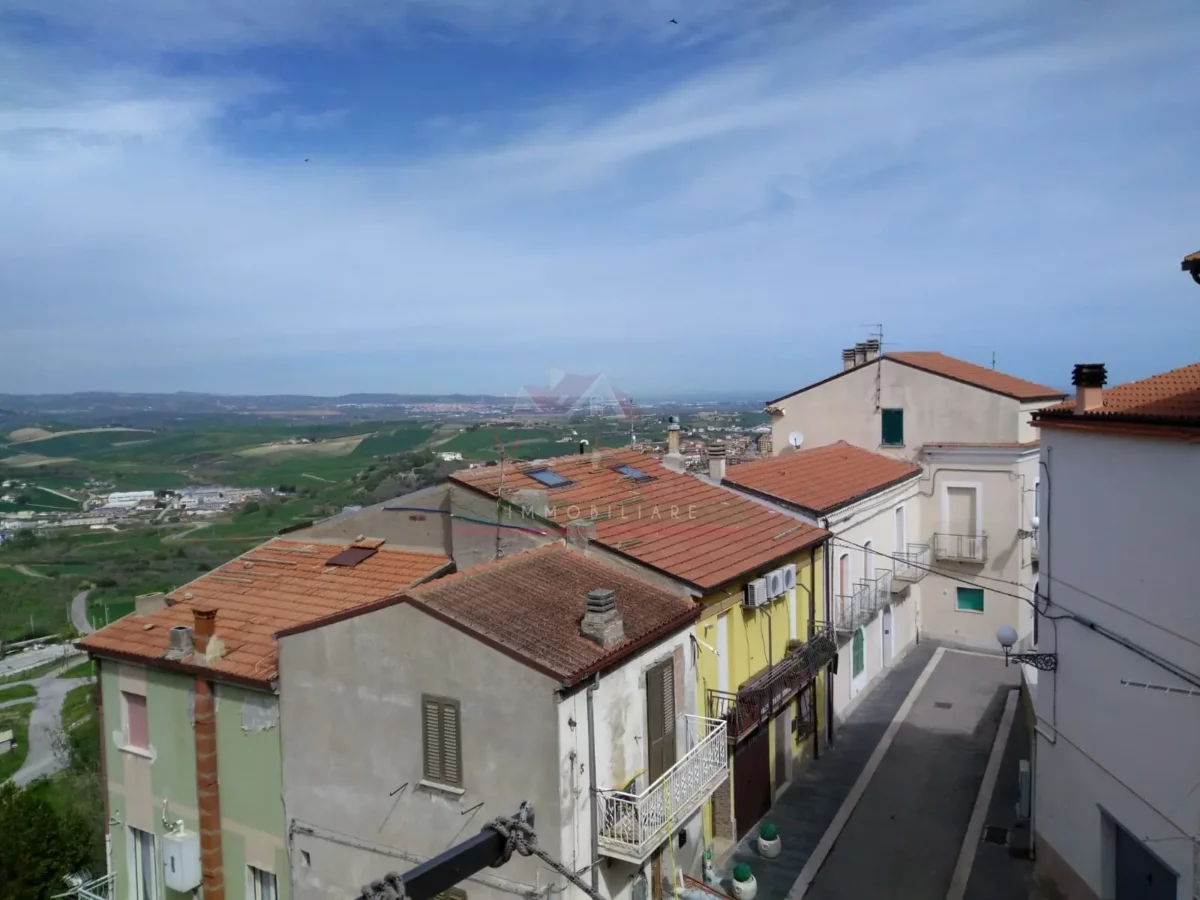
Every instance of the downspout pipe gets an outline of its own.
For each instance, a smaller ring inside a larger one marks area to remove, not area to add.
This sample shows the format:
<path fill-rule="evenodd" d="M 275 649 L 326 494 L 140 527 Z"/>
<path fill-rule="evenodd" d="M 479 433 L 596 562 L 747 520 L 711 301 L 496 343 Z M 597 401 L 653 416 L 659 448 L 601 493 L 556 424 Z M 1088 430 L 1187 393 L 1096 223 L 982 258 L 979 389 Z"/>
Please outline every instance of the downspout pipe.
<path fill-rule="evenodd" d="M 586 691 L 586 711 L 588 727 L 588 756 L 591 821 L 590 833 L 591 837 L 590 881 L 593 894 L 599 893 L 599 846 L 598 791 L 596 757 L 594 702 L 594 694 L 599 685 L 600 676 L 598 671 Z"/>

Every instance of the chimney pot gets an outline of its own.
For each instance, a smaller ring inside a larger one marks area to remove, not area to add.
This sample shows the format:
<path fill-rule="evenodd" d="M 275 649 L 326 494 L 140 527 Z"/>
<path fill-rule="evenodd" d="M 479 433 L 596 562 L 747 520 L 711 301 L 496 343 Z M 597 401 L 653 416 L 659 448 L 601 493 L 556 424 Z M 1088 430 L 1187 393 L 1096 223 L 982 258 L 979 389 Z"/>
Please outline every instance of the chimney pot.
<path fill-rule="evenodd" d="M 595 523 L 588 519 L 573 519 L 566 524 L 565 535 L 567 544 L 581 550 L 587 550 L 590 541 L 595 540 Z"/>
<path fill-rule="evenodd" d="M 855 365 L 863 365 L 867 360 L 867 353 L 866 344 L 860 342 L 855 345 L 853 349 L 854 355 Z"/>
<path fill-rule="evenodd" d="M 587 594 L 586 610 L 581 623 L 581 634 L 602 647 L 608 647 L 624 639 L 623 621 L 617 608 L 615 593 L 612 589 L 595 589 Z"/>
<path fill-rule="evenodd" d="M 216 608 L 205 606 L 193 606 L 194 644 L 196 651 L 202 655 L 206 653 L 209 641 L 214 635 L 217 612 Z"/>
<path fill-rule="evenodd" d="M 723 442 L 717 441 L 708 446 L 707 451 L 710 479 L 718 483 L 722 481 L 725 475 L 726 469 L 726 448 Z"/>
<path fill-rule="evenodd" d="M 866 362 L 873 361 L 879 356 L 880 342 L 876 339 L 869 339 L 864 345 Z"/>
<path fill-rule="evenodd" d="M 182 657 L 191 654 L 194 648 L 193 629 L 185 625 L 175 625 L 169 631 L 169 648 L 171 653 Z"/>
<path fill-rule="evenodd" d="M 1101 363 L 1075 364 L 1071 382 L 1076 386 L 1075 413 L 1080 415 L 1103 408 L 1103 388 L 1107 381 L 1106 366 Z"/>
<path fill-rule="evenodd" d="M 677 416 L 671 415 L 668 419 L 668 454 L 674 456 L 680 455 L 680 431 L 679 420 Z"/>
<path fill-rule="evenodd" d="M 847 348 L 842 351 L 843 370 L 848 370 L 854 368 L 855 364 L 855 352 L 853 348 Z"/>

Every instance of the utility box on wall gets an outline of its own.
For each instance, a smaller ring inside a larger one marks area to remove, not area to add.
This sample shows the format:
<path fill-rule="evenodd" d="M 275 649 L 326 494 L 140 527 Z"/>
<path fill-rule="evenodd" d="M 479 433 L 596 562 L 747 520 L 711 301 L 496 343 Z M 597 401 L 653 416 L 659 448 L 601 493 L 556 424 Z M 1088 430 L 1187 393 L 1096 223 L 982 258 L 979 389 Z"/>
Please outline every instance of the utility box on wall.
<path fill-rule="evenodd" d="M 165 885 L 168 889 L 179 892 L 189 892 L 199 887 L 201 883 L 200 854 L 199 834 L 181 830 L 162 835 L 162 847 Z"/>

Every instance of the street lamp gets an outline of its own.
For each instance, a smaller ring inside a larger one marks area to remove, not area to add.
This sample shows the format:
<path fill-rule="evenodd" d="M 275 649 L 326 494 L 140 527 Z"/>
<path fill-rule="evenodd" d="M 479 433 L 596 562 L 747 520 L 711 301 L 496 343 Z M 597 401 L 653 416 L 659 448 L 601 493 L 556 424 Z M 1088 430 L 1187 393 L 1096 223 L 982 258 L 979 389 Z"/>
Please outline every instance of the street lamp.
<path fill-rule="evenodd" d="M 1055 671 L 1057 667 L 1057 653 L 1010 653 L 1011 649 L 1016 643 L 1018 638 L 1016 630 L 1012 626 L 1004 625 L 997 629 L 996 637 L 1003 649 L 1007 666 L 1010 660 L 1029 665 L 1044 671 Z"/>

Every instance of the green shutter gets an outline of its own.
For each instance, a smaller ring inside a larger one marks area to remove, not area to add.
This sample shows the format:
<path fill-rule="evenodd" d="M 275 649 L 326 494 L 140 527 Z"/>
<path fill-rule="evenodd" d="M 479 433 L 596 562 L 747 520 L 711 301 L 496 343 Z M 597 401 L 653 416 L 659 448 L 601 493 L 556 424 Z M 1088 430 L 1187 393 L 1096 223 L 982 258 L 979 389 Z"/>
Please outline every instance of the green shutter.
<path fill-rule="evenodd" d="M 961 611 L 984 612 L 984 593 L 983 589 L 964 587 L 957 587 L 956 609 Z"/>
<path fill-rule="evenodd" d="M 852 641 L 852 677 L 858 677 L 863 671 L 865 666 L 864 653 L 864 635 L 862 629 L 858 629 L 854 633 Z"/>
<path fill-rule="evenodd" d="M 903 409 L 882 409 L 882 444 L 886 446 L 902 446 L 904 442 Z"/>

